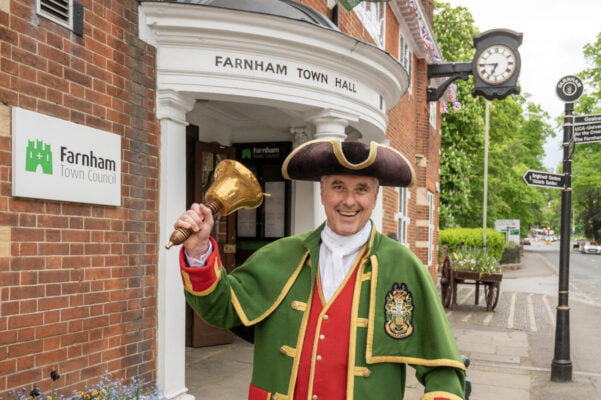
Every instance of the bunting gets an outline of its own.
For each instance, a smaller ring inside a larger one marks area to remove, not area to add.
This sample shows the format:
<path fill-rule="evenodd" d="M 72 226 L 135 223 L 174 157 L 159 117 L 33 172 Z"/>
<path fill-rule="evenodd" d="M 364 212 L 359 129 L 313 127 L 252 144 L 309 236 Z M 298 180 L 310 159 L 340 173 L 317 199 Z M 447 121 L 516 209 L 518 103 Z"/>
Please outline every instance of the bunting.
<path fill-rule="evenodd" d="M 441 63 L 442 61 L 441 57 L 437 54 L 433 39 L 430 36 L 418 8 L 416 0 L 408 0 L 408 5 L 412 8 L 418 22 L 423 46 L 432 58 L 435 63 Z M 461 105 L 456 97 L 457 87 L 453 82 L 447 89 L 447 97 L 449 101 L 442 104 L 442 112 L 447 113 L 452 109 L 455 113 L 460 109 Z M 449 106 L 449 102 L 452 104 Z"/>

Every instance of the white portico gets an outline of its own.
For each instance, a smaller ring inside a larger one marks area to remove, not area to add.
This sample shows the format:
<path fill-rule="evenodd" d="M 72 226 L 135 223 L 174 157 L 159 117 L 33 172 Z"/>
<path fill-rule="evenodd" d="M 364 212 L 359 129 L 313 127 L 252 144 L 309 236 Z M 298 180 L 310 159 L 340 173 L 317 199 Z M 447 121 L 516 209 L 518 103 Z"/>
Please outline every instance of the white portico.
<path fill-rule="evenodd" d="M 382 142 L 386 139 L 387 118 L 386 111 L 396 103 L 408 87 L 407 73 L 395 58 L 378 48 L 342 32 L 314 10 L 299 3 L 294 8 L 276 0 L 248 2 L 206 1 L 146 2 L 140 4 L 140 37 L 157 48 L 157 115 L 161 127 L 160 238 L 159 249 L 158 384 L 168 398 L 189 398 L 185 384 L 184 296 L 177 268 L 177 249 L 168 251 L 163 248 L 172 230 L 173 223 L 186 208 L 186 126 L 191 123 L 199 126 L 199 140 L 227 145 L 244 142 L 291 141 L 297 144 L 313 138 L 332 138 Z M 312 229 L 324 219 L 319 210 L 319 194 L 313 183 L 295 183 L 291 214 L 293 233 Z M 373 214 L 377 226 L 382 216 Z"/>

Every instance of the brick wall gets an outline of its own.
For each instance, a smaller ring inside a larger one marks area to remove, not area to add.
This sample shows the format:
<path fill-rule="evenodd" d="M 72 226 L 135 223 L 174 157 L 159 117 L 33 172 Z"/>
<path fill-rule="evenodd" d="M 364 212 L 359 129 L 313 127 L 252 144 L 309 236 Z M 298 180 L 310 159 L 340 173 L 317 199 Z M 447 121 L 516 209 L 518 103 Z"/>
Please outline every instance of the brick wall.
<path fill-rule="evenodd" d="M 35 1 L 29 0 L 0 1 L 0 333 L 0 398 L 9 390 L 37 385 L 44 391 L 50 388 L 50 372 L 55 369 L 61 376 L 54 386 L 68 390 L 96 383 L 107 371 L 115 377 L 140 376 L 147 380 L 155 380 L 156 358 L 156 295 L 159 135 L 155 117 L 155 51 L 137 38 L 137 0 L 80 0 L 85 10 L 83 37 L 76 36 L 67 29 L 35 14 Z M 118 134 L 122 137 L 122 207 L 113 207 L 11 197 L 11 148 L 10 113 L 12 107 L 18 107 Z"/>

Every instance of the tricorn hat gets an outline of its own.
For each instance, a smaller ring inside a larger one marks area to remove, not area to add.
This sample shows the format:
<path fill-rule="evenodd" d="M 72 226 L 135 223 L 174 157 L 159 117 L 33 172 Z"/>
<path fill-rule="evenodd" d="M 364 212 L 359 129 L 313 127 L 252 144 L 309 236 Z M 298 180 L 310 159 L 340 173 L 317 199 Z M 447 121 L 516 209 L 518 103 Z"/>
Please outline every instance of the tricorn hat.
<path fill-rule="evenodd" d="M 378 179 L 381 185 L 403 187 L 413 185 L 415 178 L 415 174 L 413 168 L 409 162 L 403 155 L 393 148 L 372 142 L 368 144 L 354 141 L 342 142 L 338 140 L 314 140 L 303 144 L 292 151 L 285 160 L 282 166 L 282 175 L 288 179 L 312 181 L 319 181 L 324 175 L 357 175 L 374 177 Z"/>

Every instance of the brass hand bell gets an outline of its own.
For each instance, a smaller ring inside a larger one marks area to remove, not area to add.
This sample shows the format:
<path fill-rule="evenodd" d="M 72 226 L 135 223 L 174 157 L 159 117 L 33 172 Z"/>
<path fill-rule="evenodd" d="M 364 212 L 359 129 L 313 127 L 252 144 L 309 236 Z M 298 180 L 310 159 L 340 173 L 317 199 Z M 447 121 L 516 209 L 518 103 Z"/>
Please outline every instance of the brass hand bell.
<path fill-rule="evenodd" d="M 270 196 L 266 193 L 263 193 L 260 185 L 253 173 L 237 161 L 229 159 L 225 159 L 218 164 L 214 171 L 215 180 L 208 190 L 205 197 L 205 205 L 212 211 L 213 215 L 224 216 L 228 215 L 242 208 L 248 209 L 252 209 L 261 205 L 264 196 Z M 191 230 L 183 228 L 176 228 L 171 235 L 168 243 L 165 247 L 168 249 L 175 245 L 179 245 L 189 238 L 193 232 Z"/>

